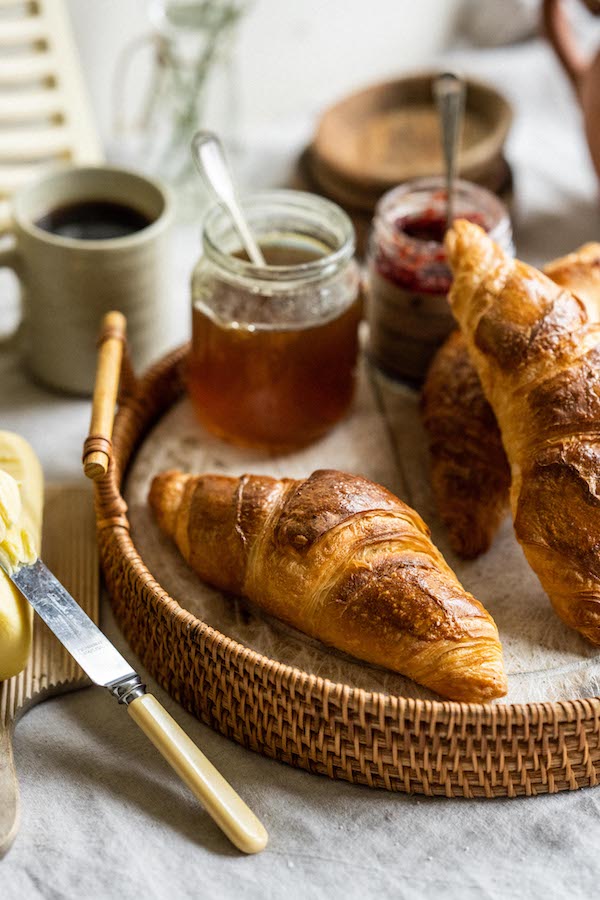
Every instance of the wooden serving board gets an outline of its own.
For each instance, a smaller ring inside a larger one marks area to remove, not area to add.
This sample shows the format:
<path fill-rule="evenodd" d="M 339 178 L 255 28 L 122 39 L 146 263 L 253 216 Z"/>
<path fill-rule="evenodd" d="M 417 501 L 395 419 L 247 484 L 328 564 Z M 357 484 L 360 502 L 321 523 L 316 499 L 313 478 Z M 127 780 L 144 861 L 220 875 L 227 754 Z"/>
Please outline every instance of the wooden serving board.
<path fill-rule="evenodd" d="M 20 717 L 37 703 L 57 694 L 82 688 L 89 685 L 88 678 L 37 615 L 34 624 L 33 646 L 29 664 L 22 673 L 0 684 L 0 857 L 8 850 L 17 834 L 19 822 L 19 790 L 13 757 L 12 738 L 15 725 Z M 92 492 L 87 484 L 70 485 L 48 485 L 46 491 L 43 525 L 42 554 L 47 565 L 74 596 L 92 619 L 98 623 L 99 611 L 99 571 Z"/>

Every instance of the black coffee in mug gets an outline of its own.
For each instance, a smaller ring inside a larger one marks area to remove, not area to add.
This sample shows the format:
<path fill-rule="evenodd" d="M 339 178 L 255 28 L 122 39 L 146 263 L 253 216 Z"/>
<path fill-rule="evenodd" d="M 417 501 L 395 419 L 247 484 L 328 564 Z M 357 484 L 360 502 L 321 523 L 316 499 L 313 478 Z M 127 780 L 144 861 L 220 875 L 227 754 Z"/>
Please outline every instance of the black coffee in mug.
<path fill-rule="evenodd" d="M 100 200 L 82 200 L 55 208 L 41 216 L 35 223 L 39 228 L 58 236 L 83 240 L 103 240 L 124 237 L 139 231 L 151 224 L 152 220 L 143 213 L 133 207 L 116 202 Z"/>

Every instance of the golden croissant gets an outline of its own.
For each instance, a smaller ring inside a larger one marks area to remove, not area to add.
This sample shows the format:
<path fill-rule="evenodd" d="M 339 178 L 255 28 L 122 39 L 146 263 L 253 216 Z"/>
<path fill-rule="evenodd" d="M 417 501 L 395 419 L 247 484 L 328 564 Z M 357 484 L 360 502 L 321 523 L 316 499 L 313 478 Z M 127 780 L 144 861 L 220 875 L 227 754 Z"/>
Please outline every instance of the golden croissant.
<path fill-rule="evenodd" d="M 191 475 L 173 471 L 159 474 L 152 483 L 149 501 L 161 529 L 172 537 L 184 558 L 202 579 L 223 590 L 245 596 L 271 614 L 311 636 L 359 658 L 397 671 L 441 694 L 456 700 L 483 701 L 503 695 L 507 691 L 501 648 L 495 623 L 480 603 L 464 590 L 430 539 L 429 530 L 418 514 L 386 489 L 361 477 L 330 470 L 321 470 L 300 481 L 248 475 L 238 478 L 217 475 Z"/>
<path fill-rule="evenodd" d="M 494 414 L 485 397 L 476 369 L 470 359 L 465 341 L 460 331 L 454 331 L 434 357 L 423 386 L 422 399 L 423 420 L 429 439 L 432 490 L 439 514 L 447 529 L 451 548 L 463 558 L 474 558 L 487 550 L 509 506 L 510 471 Z M 589 243 L 570 254 L 548 264 L 543 271 L 554 281 L 578 296 L 586 305 L 591 319 L 600 320 L 600 243 Z"/>
<path fill-rule="evenodd" d="M 474 558 L 487 550 L 501 522 L 508 510 L 510 471 L 494 414 L 484 395 L 477 372 L 469 357 L 464 339 L 460 331 L 454 331 L 436 354 L 429 368 L 421 396 L 422 417 L 429 441 L 431 488 L 439 515 L 447 530 L 450 545 L 457 554 L 466 559 Z"/>
<path fill-rule="evenodd" d="M 510 501 L 516 535 L 559 616 L 595 643 L 600 643 L 600 330 L 585 302 L 534 268 L 509 257 L 479 227 L 460 219 L 446 236 L 446 246 L 454 279 L 449 299 L 485 393 L 497 419 L 511 471 Z"/>

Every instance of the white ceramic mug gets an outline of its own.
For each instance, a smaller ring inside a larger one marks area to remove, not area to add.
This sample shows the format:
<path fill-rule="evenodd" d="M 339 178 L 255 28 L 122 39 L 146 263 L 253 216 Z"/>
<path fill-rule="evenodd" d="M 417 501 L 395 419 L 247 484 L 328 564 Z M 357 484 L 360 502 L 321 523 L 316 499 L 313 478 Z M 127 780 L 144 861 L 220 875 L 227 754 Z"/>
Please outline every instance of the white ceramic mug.
<path fill-rule="evenodd" d="M 134 365 L 139 371 L 164 351 L 165 335 L 169 334 L 169 284 L 168 241 L 173 215 L 171 202 L 164 188 L 155 181 L 129 171 L 107 167 L 69 168 L 54 171 L 21 189 L 12 200 L 12 245 L 0 254 L 0 264 L 14 269 L 22 286 L 22 316 L 16 339 L 27 367 L 35 378 L 54 388 L 71 393 L 90 394 L 93 388 L 98 330 L 103 314 L 112 308 L 123 312 L 128 322 L 128 340 Z M 150 224 L 123 237 L 89 240 L 62 236 L 37 227 L 36 222 L 49 211 L 81 201 L 107 201 L 125 205 L 143 214 Z"/>

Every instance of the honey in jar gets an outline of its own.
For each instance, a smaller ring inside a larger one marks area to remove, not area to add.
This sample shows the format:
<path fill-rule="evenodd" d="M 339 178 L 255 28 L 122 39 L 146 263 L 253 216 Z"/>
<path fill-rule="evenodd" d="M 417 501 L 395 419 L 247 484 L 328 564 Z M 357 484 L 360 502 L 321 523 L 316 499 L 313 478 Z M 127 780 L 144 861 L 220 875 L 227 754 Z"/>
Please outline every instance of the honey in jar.
<path fill-rule="evenodd" d="M 346 413 L 352 399 L 358 344 L 357 332 L 361 314 L 358 271 L 353 256 L 353 233 L 344 213 L 328 201 L 295 192 L 280 191 L 258 196 L 245 210 L 259 239 L 267 267 L 255 267 L 235 245 L 229 252 L 217 250 L 214 233 L 217 229 L 209 214 L 204 233 L 205 256 L 197 268 L 193 280 L 192 343 L 189 367 L 189 391 L 198 419 L 212 432 L 233 443 L 280 451 L 302 446 L 320 437 Z M 334 220 L 328 229 L 323 227 L 324 211 Z M 260 227 L 266 220 L 269 230 Z"/>

